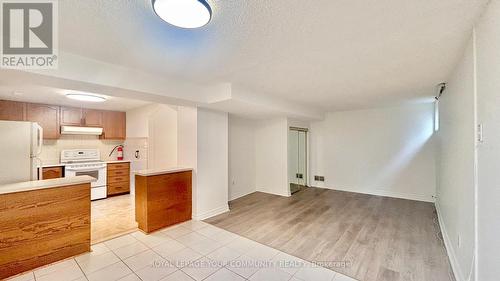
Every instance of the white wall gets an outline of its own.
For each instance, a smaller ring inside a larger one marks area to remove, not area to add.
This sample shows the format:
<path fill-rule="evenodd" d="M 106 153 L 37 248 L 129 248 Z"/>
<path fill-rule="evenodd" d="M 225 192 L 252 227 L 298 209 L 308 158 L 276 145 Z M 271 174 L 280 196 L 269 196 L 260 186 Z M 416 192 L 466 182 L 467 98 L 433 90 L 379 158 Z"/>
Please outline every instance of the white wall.
<path fill-rule="evenodd" d="M 177 114 L 178 107 L 164 104 L 152 104 L 130 110 L 126 112 L 127 116 L 127 141 L 132 142 L 146 138 L 148 147 L 147 168 L 157 168 L 172 167 L 177 165 L 177 143 L 178 137 L 177 118 Z"/>
<path fill-rule="evenodd" d="M 498 280 L 500 275 L 500 196 L 500 80 L 500 1 L 491 1 L 485 13 L 476 27 L 477 75 L 477 112 L 478 122 L 484 125 L 484 142 L 478 146 L 478 166 L 479 172 L 477 193 L 478 197 L 478 258 L 477 262 L 478 268 L 478 276 L 477 281 L 489 281 Z"/>
<path fill-rule="evenodd" d="M 148 125 L 149 129 L 149 162 L 148 164 L 149 168 L 160 168 L 177 166 L 177 107 L 166 105 L 159 105 L 151 114 L 149 117 L 149 121 Z"/>
<path fill-rule="evenodd" d="M 192 174 L 192 216 L 196 218 L 197 211 L 198 199 L 196 195 L 197 177 L 197 156 L 198 152 L 197 147 L 197 117 L 198 113 L 197 108 L 180 106 L 179 105 L 177 118 L 178 138 L 177 144 L 178 148 L 178 167 L 188 167 L 193 169 Z"/>
<path fill-rule="evenodd" d="M 285 118 L 277 118 L 273 119 L 259 121 L 256 131 L 255 145 L 256 147 L 256 188 L 258 191 L 285 196 L 290 196 L 290 191 L 288 185 L 287 155 L 288 127 L 288 120 Z"/>
<path fill-rule="evenodd" d="M 229 210 L 228 203 L 228 113 L 212 111 L 203 109 L 198 109 L 197 116 L 197 180 L 195 194 L 196 198 L 196 211 L 195 218 L 200 219 L 204 219 Z"/>
<path fill-rule="evenodd" d="M 41 162 L 45 164 L 60 163 L 60 154 L 61 150 L 70 149 L 84 149 L 95 148 L 99 149 L 101 156 L 101 160 L 116 160 L 116 149 L 110 157 L 109 154 L 115 146 L 123 144 L 123 141 L 119 140 L 102 140 L 97 136 L 73 135 L 62 135 L 58 140 L 43 140 L 42 154 L 38 157 L 43 161 Z"/>
<path fill-rule="evenodd" d="M 310 137 L 311 147 L 311 178 L 315 175 L 321 175 L 325 176 L 324 186 L 328 188 L 363 193 L 427 201 L 434 201 L 436 180 L 435 168 L 435 146 L 433 140 L 433 131 L 434 109 L 432 104 L 418 104 L 399 107 L 328 113 L 324 121 L 311 123 Z M 312 186 L 321 186 L 319 182 L 312 181 Z"/>
<path fill-rule="evenodd" d="M 256 191 L 256 144 L 255 140 L 256 134 L 256 121 L 249 119 L 242 118 L 231 115 L 229 117 L 229 200 L 233 200 L 242 196 L 252 193 Z"/>
<path fill-rule="evenodd" d="M 440 129 L 438 133 L 438 173 L 436 206 L 439 216 L 441 228 L 452 266 L 458 281 L 466 280 L 472 268 L 475 241 L 474 236 L 474 161 L 475 147 L 474 140 L 475 136 L 474 75 L 474 62 L 473 41 L 471 40 L 468 44 L 464 55 L 448 82 L 447 88 L 439 101 L 440 121 Z"/>

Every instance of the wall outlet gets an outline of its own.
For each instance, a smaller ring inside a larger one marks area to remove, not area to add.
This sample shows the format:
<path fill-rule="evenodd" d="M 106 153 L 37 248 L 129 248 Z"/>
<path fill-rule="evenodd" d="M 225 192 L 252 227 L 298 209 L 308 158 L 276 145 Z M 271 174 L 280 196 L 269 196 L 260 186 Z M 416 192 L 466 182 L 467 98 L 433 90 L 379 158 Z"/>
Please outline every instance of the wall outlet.
<path fill-rule="evenodd" d="M 324 182 L 325 180 L 324 176 L 319 176 L 315 175 L 314 178 L 315 181 L 319 181 Z"/>

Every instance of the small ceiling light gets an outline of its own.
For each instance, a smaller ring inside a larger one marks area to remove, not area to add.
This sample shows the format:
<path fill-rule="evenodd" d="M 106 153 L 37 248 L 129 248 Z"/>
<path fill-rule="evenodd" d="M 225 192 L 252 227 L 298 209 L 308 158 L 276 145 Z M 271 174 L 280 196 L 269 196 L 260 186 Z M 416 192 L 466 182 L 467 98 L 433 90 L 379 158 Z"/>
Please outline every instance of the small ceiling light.
<path fill-rule="evenodd" d="M 64 94 L 67 98 L 80 101 L 91 102 L 103 102 L 107 100 L 105 97 L 93 94 L 84 93 L 78 92 L 79 93 L 71 92 L 71 93 Z"/>
<path fill-rule="evenodd" d="M 166 22 L 178 27 L 185 28 L 198 28 L 207 24 L 211 20 L 212 11 L 208 3 L 204 0 L 152 0 L 154 10 L 157 15 Z"/>

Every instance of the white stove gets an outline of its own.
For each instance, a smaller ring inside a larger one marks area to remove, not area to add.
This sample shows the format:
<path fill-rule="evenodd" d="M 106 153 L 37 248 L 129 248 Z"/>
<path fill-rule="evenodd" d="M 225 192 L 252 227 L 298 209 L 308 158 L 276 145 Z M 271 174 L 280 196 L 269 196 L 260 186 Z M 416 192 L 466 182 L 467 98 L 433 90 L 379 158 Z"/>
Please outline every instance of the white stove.
<path fill-rule="evenodd" d="M 97 179 L 91 183 L 91 200 L 103 199 L 107 197 L 106 175 L 107 165 L 105 162 L 100 160 L 100 153 L 98 149 L 74 149 L 70 150 L 61 150 L 61 163 L 65 163 L 65 176 L 67 177 L 83 175 L 88 175 Z"/>

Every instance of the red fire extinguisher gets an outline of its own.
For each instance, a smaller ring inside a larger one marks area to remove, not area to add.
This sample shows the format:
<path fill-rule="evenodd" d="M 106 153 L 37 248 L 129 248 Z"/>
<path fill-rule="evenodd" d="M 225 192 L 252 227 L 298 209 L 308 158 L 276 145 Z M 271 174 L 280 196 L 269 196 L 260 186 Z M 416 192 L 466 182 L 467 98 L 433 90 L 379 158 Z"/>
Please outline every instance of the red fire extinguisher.
<path fill-rule="evenodd" d="M 117 160 L 123 160 L 124 156 L 123 158 L 123 146 L 119 146 L 117 149 Z"/>
<path fill-rule="evenodd" d="M 117 160 L 119 160 L 119 161 L 124 159 L 123 154 L 123 145 L 117 145 L 117 146 L 113 148 L 109 155 L 110 157 L 114 151 L 115 149 L 117 152 Z"/>

